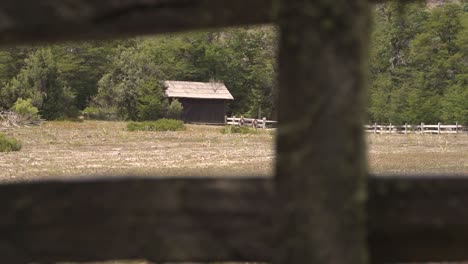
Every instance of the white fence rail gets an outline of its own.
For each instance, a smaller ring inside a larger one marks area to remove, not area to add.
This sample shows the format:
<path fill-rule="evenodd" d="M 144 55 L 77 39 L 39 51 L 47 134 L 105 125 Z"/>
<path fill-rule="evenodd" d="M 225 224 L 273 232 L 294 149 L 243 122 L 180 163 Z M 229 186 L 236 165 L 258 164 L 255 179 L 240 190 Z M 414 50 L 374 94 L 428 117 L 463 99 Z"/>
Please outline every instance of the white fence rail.
<path fill-rule="evenodd" d="M 457 123 L 454 125 L 445 125 L 441 123 L 434 125 L 427 125 L 423 123 L 419 125 L 411 125 L 407 124 L 403 125 L 379 125 L 376 123 L 373 125 L 365 125 L 364 128 L 365 132 L 373 133 L 378 134 L 408 134 L 412 133 L 423 134 L 447 134 L 468 133 L 468 127 L 460 125 Z M 244 126 L 264 129 L 269 128 L 277 128 L 277 121 L 267 120 L 265 118 L 261 119 L 238 117 L 232 116 L 234 117 L 225 117 L 225 124 L 229 125 Z"/>
<path fill-rule="evenodd" d="M 444 125 L 440 123 L 436 125 L 427 125 L 423 123 L 419 125 L 408 125 L 408 124 L 397 126 L 391 124 L 389 125 L 376 125 L 378 124 L 370 125 L 365 125 L 364 127 L 366 132 L 378 134 L 407 134 L 411 133 L 426 134 L 451 134 L 464 133 L 468 132 L 464 126 L 458 124 L 452 125 Z"/>
<path fill-rule="evenodd" d="M 230 125 L 244 126 L 264 129 L 276 127 L 277 123 L 277 121 L 268 120 L 265 118 L 262 119 L 248 118 L 241 117 L 237 118 L 234 116 L 232 117 L 225 117 L 225 124 Z"/>

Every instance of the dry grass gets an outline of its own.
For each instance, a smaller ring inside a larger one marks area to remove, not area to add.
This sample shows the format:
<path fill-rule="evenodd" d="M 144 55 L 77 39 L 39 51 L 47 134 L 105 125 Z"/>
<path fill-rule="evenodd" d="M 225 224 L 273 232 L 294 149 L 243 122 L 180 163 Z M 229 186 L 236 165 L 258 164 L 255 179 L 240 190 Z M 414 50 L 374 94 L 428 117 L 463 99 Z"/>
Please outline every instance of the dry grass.
<path fill-rule="evenodd" d="M 186 131 L 172 132 L 127 132 L 124 122 L 87 121 L 82 123 L 66 122 L 47 122 L 39 127 L 19 128 L 6 133 L 17 138 L 23 143 L 23 149 L 16 153 L 0 153 L 0 181 L 25 181 L 55 178 L 102 177 L 131 175 L 146 176 L 187 175 L 199 176 L 206 175 L 241 175 L 245 174 L 264 175 L 270 175 L 275 153 L 272 146 L 273 138 L 272 133 L 263 133 L 252 135 L 224 135 L 220 133 L 220 127 L 198 126 L 188 126 Z"/>
<path fill-rule="evenodd" d="M 447 135 L 420 135 L 416 134 L 408 135 L 374 135 L 372 134 L 368 136 L 369 153 L 368 155 L 370 170 L 372 173 L 381 174 L 461 174 L 468 175 L 468 134 L 463 134 L 455 135 L 451 134 Z"/>
<path fill-rule="evenodd" d="M 38 127 L 25 127 L 7 131 L 6 134 L 18 138 L 23 144 L 22 151 L 11 153 L 0 153 L 0 181 L 4 182 L 37 180 L 55 178 L 63 179 L 81 177 L 146 176 L 190 175 L 195 177 L 207 175 L 211 176 L 218 175 L 236 176 L 243 175 L 272 175 L 274 160 L 274 136 L 269 131 L 256 134 L 221 134 L 220 127 L 204 126 L 188 126 L 186 131 L 172 132 L 127 132 L 124 122 L 86 121 L 82 123 L 76 122 L 47 122 Z M 468 174 L 468 135 L 377 135 L 369 134 L 368 138 L 369 160 L 370 172 L 378 174 L 452 173 Z"/>

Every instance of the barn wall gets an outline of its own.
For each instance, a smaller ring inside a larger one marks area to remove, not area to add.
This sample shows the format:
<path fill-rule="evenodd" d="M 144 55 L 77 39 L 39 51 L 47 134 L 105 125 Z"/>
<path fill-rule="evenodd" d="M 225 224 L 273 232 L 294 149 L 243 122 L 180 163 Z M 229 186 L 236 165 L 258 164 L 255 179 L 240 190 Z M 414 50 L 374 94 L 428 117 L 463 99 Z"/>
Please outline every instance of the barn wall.
<path fill-rule="evenodd" d="M 179 100 L 182 104 L 184 108 L 183 120 L 188 123 L 205 123 L 222 124 L 224 123 L 225 109 L 225 100 L 201 99 L 196 99 L 180 98 Z"/>

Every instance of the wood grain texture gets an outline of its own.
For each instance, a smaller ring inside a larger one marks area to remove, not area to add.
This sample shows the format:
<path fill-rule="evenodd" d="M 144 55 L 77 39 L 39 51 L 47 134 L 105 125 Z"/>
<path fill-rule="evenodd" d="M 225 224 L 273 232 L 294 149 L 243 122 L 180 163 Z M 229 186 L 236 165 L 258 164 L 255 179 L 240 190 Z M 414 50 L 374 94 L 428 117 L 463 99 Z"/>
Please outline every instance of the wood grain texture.
<path fill-rule="evenodd" d="M 139 259 L 144 258 L 158 262 L 177 261 L 203 262 L 216 261 L 266 261 L 270 255 L 271 231 L 274 220 L 271 216 L 271 183 L 260 178 L 240 180 L 193 179 L 127 180 L 104 182 L 89 182 L 63 183 L 57 182 L 17 184 L 0 186 L 0 262 L 9 264 L 37 262 L 76 261 L 92 261 L 122 259 Z"/>
<path fill-rule="evenodd" d="M 5 0 L 0 2 L 0 44 L 4 45 L 21 43 L 40 42 L 47 42 L 61 40 L 99 39 L 113 37 L 130 36 L 141 34 L 159 33 L 250 24 L 268 23 L 273 21 L 272 4 L 273 0 L 239 0 L 233 1 L 223 0 L 96 0 Z"/>
<path fill-rule="evenodd" d="M 368 6 L 365 0 L 346 0 L 326 1 L 304 0 L 292 1 L 282 0 L 279 15 L 279 25 L 281 32 L 279 59 L 279 97 L 276 188 L 278 197 L 280 215 L 274 264 L 326 263 L 331 264 L 367 264 L 367 248 L 365 231 L 366 170 L 365 145 L 362 126 L 363 122 L 365 87 L 367 83 L 364 72 L 367 49 L 368 27 Z"/>
<path fill-rule="evenodd" d="M 369 186 L 368 219 L 369 241 L 372 263 L 390 263 L 439 262 L 468 260 L 468 179 L 467 175 L 443 177 L 428 176 L 400 177 L 381 177 L 372 179 Z"/>
<path fill-rule="evenodd" d="M 115 181 L 80 182 L 52 182 L 0 185 L 0 263 L 52 262 L 57 261 L 92 261 L 116 259 L 145 258 L 159 262 L 172 261 L 270 261 L 275 252 L 272 241 L 278 220 L 275 213 L 278 208 L 274 199 L 273 181 L 269 178 L 252 178 L 241 179 L 131 179 Z M 369 186 L 368 223 L 371 263 L 417 262 L 432 261 L 456 261 L 468 259 L 468 191 L 468 177 L 380 177 L 370 177 Z"/>

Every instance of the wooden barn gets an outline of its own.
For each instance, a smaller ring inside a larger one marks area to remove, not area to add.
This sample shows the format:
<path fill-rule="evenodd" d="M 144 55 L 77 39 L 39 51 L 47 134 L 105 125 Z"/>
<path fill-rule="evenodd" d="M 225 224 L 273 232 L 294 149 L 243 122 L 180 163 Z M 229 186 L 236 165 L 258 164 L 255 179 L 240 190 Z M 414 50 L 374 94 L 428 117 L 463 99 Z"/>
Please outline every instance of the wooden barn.
<path fill-rule="evenodd" d="M 210 82 L 206 83 L 202 82 L 172 81 L 165 81 L 166 90 L 165 93 L 170 100 L 177 99 L 182 103 L 184 110 L 182 118 L 183 118 L 184 122 L 191 123 L 218 124 L 222 124 L 226 121 L 224 119 L 226 112 L 226 103 L 234 99 L 226 87 L 222 82 Z"/>

